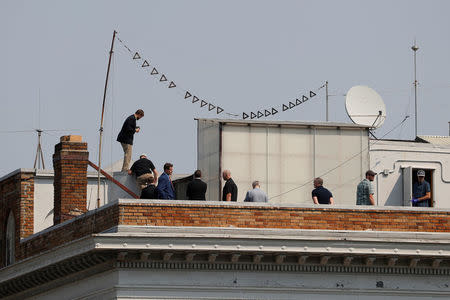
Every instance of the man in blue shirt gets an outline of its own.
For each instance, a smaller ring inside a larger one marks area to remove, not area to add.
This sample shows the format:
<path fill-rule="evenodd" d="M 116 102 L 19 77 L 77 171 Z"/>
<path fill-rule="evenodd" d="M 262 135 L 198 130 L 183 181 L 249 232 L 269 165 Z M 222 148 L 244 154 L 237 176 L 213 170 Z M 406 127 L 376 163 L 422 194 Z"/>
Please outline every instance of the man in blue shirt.
<path fill-rule="evenodd" d="M 418 182 L 415 182 L 413 186 L 413 194 L 412 205 L 416 207 L 430 207 L 431 201 L 431 195 L 430 184 L 426 181 L 425 180 L 425 174 L 424 170 L 419 170 L 417 173 L 418 178 Z"/>
<path fill-rule="evenodd" d="M 171 200 L 175 199 L 175 193 L 173 184 L 170 177 L 172 175 L 173 171 L 173 164 L 169 163 L 165 163 L 164 166 L 164 173 L 159 177 L 158 182 L 157 191 L 159 200 L 160 199 L 166 199 Z"/>

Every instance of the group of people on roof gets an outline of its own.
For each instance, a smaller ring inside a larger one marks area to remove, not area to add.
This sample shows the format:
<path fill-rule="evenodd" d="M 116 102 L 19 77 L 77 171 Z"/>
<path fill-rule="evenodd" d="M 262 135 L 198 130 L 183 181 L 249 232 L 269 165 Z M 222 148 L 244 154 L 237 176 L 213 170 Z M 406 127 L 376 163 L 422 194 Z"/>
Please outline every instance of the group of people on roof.
<path fill-rule="evenodd" d="M 158 173 L 152 161 L 148 159 L 147 154 L 143 153 L 137 161 L 129 168 L 131 160 L 134 134 L 140 132 L 140 127 L 136 125 L 136 121 L 140 119 L 145 115 L 143 109 L 138 109 L 135 113 L 131 115 L 125 120 L 116 140 L 121 143 L 124 153 L 122 172 L 128 172 L 129 175 L 135 175 L 141 194 L 141 199 L 175 199 L 175 191 L 171 176 L 173 172 L 173 164 L 168 162 L 164 164 L 163 173 L 158 177 Z M 430 185 L 425 179 L 425 173 L 422 169 L 417 172 L 418 179 L 413 186 L 413 191 L 412 206 L 425 207 L 431 207 L 431 194 Z M 356 205 L 375 205 L 374 192 L 372 182 L 377 174 L 371 170 L 367 170 L 365 177 L 358 185 L 356 192 Z M 185 197 L 189 200 L 206 200 L 205 196 L 207 189 L 207 184 L 201 179 L 202 175 L 201 170 L 196 170 L 193 176 L 193 180 L 188 184 Z M 323 186 L 323 179 L 319 177 L 313 180 L 314 188 L 312 192 L 312 199 L 314 204 L 334 204 L 333 194 Z M 231 177 L 231 170 L 224 170 L 221 177 L 226 181 L 222 191 L 222 201 L 237 201 L 238 188 Z M 247 192 L 244 202 L 268 202 L 268 198 L 265 192 L 261 190 L 259 181 L 252 182 L 252 189 Z"/>

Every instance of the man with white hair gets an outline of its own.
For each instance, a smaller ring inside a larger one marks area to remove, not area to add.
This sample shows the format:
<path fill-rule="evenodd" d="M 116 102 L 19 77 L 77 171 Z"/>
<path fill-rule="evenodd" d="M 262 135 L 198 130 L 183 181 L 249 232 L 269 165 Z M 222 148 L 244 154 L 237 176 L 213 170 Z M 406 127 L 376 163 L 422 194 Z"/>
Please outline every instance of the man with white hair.
<path fill-rule="evenodd" d="M 244 202 L 268 202 L 268 198 L 265 192 L 260 189 L 260 185 L 259 181 L 254 181 L 252 184 L 253 189 L 247 192 Z"/>
<path fill-rule="evenodd" d="M 150 183 L 157 183 L 158 174 L 154 165 L 151 160 L 147 159 L 147 154 L 144 153 L 140 155 L 140 159 L 134 162 L 132 166 L 128 171 L 128 175 L 135 174 L 136 176 L 137 183 L 141 191 Z"/>

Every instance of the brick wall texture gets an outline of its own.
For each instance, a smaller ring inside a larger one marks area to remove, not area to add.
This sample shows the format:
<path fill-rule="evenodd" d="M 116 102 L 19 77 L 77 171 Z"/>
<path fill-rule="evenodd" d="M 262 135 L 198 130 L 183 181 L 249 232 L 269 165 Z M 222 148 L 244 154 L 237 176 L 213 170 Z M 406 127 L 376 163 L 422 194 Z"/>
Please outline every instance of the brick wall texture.
<path fill-rule="evenodd" d="M 30 172 L 20 172 L 0 182 L 0 238 L 2 247 L 0 247 L 0 266 L 4 266 L 6 257 L 6 229 L 8 217 L 12 211 L 15 219 L 15 243 L 17 250 L 20 244 L 20 239 L 27 237 L 33 233 L 34 225 L 34 173 Z"/>
<path fill-rule="evenodd" d="M 119 203 L 99 210 L 95 213 L 82 216 L 22 243 L 17 251 L 17 259 L 22 259 L 94 233 L 98 233 L 118 225 L 159 226 L 182 226 L 256 228 L 307 229 L 330 230 L 359 230 L 419 232 L 450 232 L 450 212 L 440 212 L 384 210 L 371 210 L 324 208 L 308 208 L 241 206 L 194 204 L 183 204 L 178 202 L 173 204 L 149 203 Z"/>
<path fill-rule="evenodd" d="M 89 154 L 87 150 L 87 143 L 81 142 L 62 141 L 55 146 L 55 152 L 53 156 L 54 178 L 54 224 L 58 224 L 70 219 L 87 211 L 87 206 L 86 202 L 87 196 L 87 166 Z"/>

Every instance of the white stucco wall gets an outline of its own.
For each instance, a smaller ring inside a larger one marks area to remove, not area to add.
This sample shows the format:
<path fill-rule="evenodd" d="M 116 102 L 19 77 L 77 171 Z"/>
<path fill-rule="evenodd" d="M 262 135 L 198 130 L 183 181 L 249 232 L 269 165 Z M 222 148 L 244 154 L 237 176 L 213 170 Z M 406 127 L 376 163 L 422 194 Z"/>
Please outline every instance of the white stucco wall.
<path fill-rule="evenodd" d="M 450 293 L 446 276 L 432 276 L 373 274 L 346 274 L 330 273 L 266 272 L 234 271 L 161 270 L 147 269 L 117 269 L 85 278 L 77 278 L 72 282 L 35 296 L 31 299 L 57 300 L 62 299 L 306 299 L 323 300 L 321 299 L 355 300 L 396 299 L 400 300 L 419 299 L 448 299 Z"/>
<path fill-rule="evenodd" d="M 313 188 L 313 178 L 322 177 L 324 181 L 324 186 L 332 192 L 337 205 L 355 205 L 355 192 L 356 186 L 363 177 L 369 166 L 369 141 L 367 128 L 346 124 L 322 124 L 294 122 L 289 123 L 283 122 L 242 122 L 212 121 L 201 119 L 198 123 L 198 165 L 202 172 L 206 172 L 210 200 L 219 200 L 224 183 L 219 181 L 220 171 L 230 169 L 232 177 L 238 188 L 238 202 L 243 201 L 247 191 L 251 189 L 252 182 L 256 180 L 260 181 L 261 187 L 269 196 L 270 202 L 280 204 L 305 203 L 311 203 L 311 192 Z"/>
<path fill-rule="evenodd" d="M 41 170 L 37 170 L 36 172 L 34 192 L 34 233 L 38 232 L 53 225 L 54 188 L 53 183 L 53 171 Z M 88 174 L 87 197 L 87 201 L 86 206 L 88 210 L 95 209 L 97 204 L 97 178 L 94 173 Z M 105 204 L 105 199 L 108 199 L 108 186 L 109 182 L 101 178 L 100 193 L 100 201 L 101 205 Z"/>
<path fill-rule="evenodd" d="M 410 191 L 406 190 L 411 188 L 404 185 L 404 169 L 408 168 L 433 170 L 432 175 L 431 189 L 435 207 L 442 208 L 450 208 L 450 147 L 446 146 L 440 146 L 424 143 L 398 141 L 372 140 L 370 148 L 370 163 L 371 169 L 378 173 L 377 177 L 374 182 L 378 205 L 396 206 L 411 205 L 404 199 Z"/>

